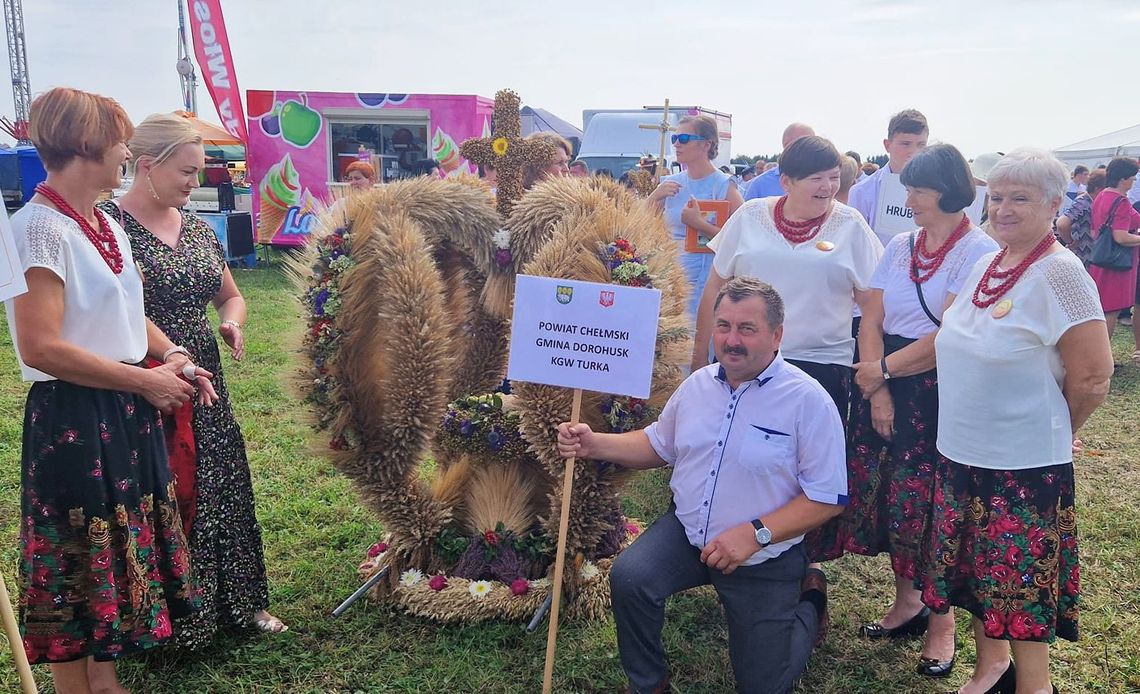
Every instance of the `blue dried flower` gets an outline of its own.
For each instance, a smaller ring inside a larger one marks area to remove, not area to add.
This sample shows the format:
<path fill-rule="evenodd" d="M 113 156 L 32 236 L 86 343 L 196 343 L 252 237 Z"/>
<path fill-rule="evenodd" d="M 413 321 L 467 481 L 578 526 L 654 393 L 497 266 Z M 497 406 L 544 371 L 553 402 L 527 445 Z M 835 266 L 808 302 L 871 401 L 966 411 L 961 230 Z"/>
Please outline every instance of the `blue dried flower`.
<path fill-rule="evenodd" d="M 470 437 L 473 432 L 475 427 L 473 423 L 469 420 L 464 420 L 460 425 L 459 430 L 462 435 Z"/>
<path fill-rule="evenodd" d="M 324 316 L 324 306 L 330 295 L 328 289 L 322 289 L 315 296 L 313 304 L 313 313 L 317 316 Z"/>
<path fill-rule="evenodd" d="M 488 443 L 491 449 L 496 452 L 502 449 L 505 444 L 505 439 L 501 433 L 500 433 L 497 428 L 488 433 L 487 438 Z"/>

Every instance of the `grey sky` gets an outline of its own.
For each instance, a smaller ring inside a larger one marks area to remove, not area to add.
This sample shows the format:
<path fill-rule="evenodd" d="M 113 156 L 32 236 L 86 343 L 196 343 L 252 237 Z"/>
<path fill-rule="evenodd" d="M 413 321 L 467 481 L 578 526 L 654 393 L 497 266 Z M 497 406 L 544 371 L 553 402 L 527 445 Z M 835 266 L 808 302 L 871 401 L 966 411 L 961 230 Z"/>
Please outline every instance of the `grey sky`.
<path fill-rule="evenodd" d="M 583 108 L 626 108 L 670 101 L 731 112 L 734 117 L 733 154 L 776 153 L 782 128 L 793 119 L 809 123 L 843 149 L 878 154 L 889 114 L 911 105 L 925 112 L 932 126 L 932 139 L 957 144 L 967 156 L 1024 145 L 1055 147 L 1140 123 L 1140 85 L 1136 78 L 1140 5 L 1132 0 L 796 0 L 623 2 L 619 0 L 529 1 L 222 0 L 238 79 L 243 89 L 492 94 L 504 86 L 518 91 L 526 104 L 543 107 L 579 125 Z M 118 98 L 134 119 L 181 107 L 176 71 L 176 0 L 23 0 L 32 94 L 66 84 Z M 208 120 L 218 120 L 204 85 L 198 86 L 200 110 Z M 0 113 L 12 116 L 11 90 L 0 87 Z"/>

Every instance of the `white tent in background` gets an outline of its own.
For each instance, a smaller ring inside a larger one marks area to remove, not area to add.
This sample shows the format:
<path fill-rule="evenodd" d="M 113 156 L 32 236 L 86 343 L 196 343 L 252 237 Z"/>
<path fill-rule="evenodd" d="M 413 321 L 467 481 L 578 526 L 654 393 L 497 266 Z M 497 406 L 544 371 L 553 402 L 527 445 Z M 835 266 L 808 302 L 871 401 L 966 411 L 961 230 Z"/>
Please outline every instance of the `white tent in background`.
<path fill-rule="evenodd" d="M 1054 154 L 1071 169 L 1080 163 L 1092 168 L 1102 164 L 1107 164 L 1113 157 L 1120 156 L 1140 158 L 1140 124 L 1131 127 L 1065 146 L 1054 150 Z"/>

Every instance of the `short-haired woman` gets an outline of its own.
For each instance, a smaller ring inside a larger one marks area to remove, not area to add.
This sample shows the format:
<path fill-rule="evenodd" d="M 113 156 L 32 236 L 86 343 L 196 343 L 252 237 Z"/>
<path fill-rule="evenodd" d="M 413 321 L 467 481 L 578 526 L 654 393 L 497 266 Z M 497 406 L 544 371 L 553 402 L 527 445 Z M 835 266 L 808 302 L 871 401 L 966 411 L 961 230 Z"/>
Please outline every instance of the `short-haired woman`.
<path fill-rule="evenodd" d="M 938 451 L 947 459 L 935 471 L 931 533 L 920 572 L 923 602 L 938 614 L 956 606 L 971 612 L 978 661 L 966 692 L 1051 692 L 1048 644 L 1058 637 L 1077 640 L 1080 585 L 1073 468 L 1073 436 L 1105 398 L 1112 373 L 1111 353 L 1095 286 L 1079 260 L 1056 241 L 1051 225 L 1064 195 L 1068 175 L 1060 161 L 1044 150 L 1022 149 L 1007 154 L 988 175 L 989 215 L 1002 250 L 983 257 L 972 269 L 955 301 L 945 312 L 934 344 L 939 378 Z"/>
<path fill-rule="evenodd" d="M 543 141 L 553 145 L 553 158 L 544 161 L 528 162 L 522 166 L 523 187 L 528 190 L 540 181 L 553 176 L 564 176 L 569 175 L 568 164 L 572 156 L 573 148 L 569 141 L 556 133 L 550 132 L 537 132 L 530 135 L 525 139 Z"/>
<path fill-rule="evenodd" d="M 1095 241 L 1099 236 L 1101 227 L 1111 218 L 1111 229 L 1114 240 L 1121 245 L 1131 249 L 1132 263 L 1128 270 L 1115 270 L 1089 264 L 1088 271 L 1097 286 L 1109 336 L 1114 332 L 1119 312 L 1139 303 L 1136 299 L 1137 283 L 1137 255 L 1140 244 L 1140 213 L 1133 209 L 1127 196 L 1135 181 L 1140 168 L 1134 158 L 1118 157 L 1110 161 L 1105 172 L 1105 188 L 1093 199 L 1090 224 L 1090 231 Z M 1133 321 L 1135 348 L 1132 357 L 1132 362 L 1140 365 L 1140 321 Z"/>
<path fill-rule="evenodd" d="M 351 162 L 345 169 L 344 176 L 344 181 L 348 183 L 349 187 L 352 192 L 361 192 L 369 190 L 376 184 L 376 173 L 375 169 L 371 163 L 360 160 Z"/>
<path fill-rule="evenodd" d="M 719 131 L 716 122 L 708 116 L 685 116 L 680 121 L 672 138 L 677 162 L 685 167 L 685 171 L 663 177 L 648 199 L 664 212 L 665 219 L 677 244 L 680 259 L 692 288 L 689 305 L 690 320 L 695 321 L 701 294 L 712 266 L 713 253 L 689 252 L 685 250 L 686 227 L 691 227 L 710 240 L 720 231 L 720 227 L 709 222 L 698 208 L 698 200 L 728 200 L 729 216 L 743 204 L 743 198 L 728 174 L 716 169 L 712 163 L 718 153 Z M 721 226 L 726 220 L 718 220 Z"/>
<path fill-rule="evenodd" d="M 958 295 L 968 274 L 982 256 L 999 248 L 963 211 L 975 201 L 975 185 L 969 165 L 956 148 L 941 143 L 919 151 L 900 174 L 918 231 L 896 235 L 888 244 L 871 282 L 871 300 L 863 314 L 858 340 L 861 363 L 856 365 L 855 380 L 863 396 L 854 404 L 849 435 L 849 504 L 839 519 L 844 551 L 870 556 L 888 552 L 895 579 L 895 603 L 880 621 L 862 626 L 861 633 L 871 639 L 906 637 L 930 631 L 917 670 L 923 676 L 948 676 L 954 664 L 954 614 L 930 615 L 914 585 L 919 571 L 932 502 L 934 473 L 942 458 L 937 452 L 938 386 L 934 345 L 942 314 Z"/>
<path fill-rule="evenodd" d="M 205 163 L 201 137 L 185 118 L 156 113 L 139 124 L 131 140 L 135 172 L 131 189 L 118 200 L 101 203 L 99 209 L 123 223 L 135 258 L 145 277 L 146 316 L 214 374 L 214 385 L 220 399 L 213 407 L 194 407 L 190 424 L 194 452 L 187 464 L 193 483 L 189 499 L 191 551 L 202 596 L 202 608 L 189 618 L 176 624 L 178 645 L 200 649 L 211 642 L 218 627 L 252 625 L 269 632 L 285 631 L 285 625 L 268 612 L 268 590 L 261 533 L 255 514 L 251 475 L 242 433 L 232 411 L 217 342 L 206 311 L 211 303 L 219 316 L 218 332 L 236 361 L 244 355 L 245 301 L 225 261 L 225 254 L 212 229 L 199 217 L 182 211 Z"/>
<path fill-rule="evenodd" d="M 187 547 L 170 476 L 159 411 L 173 411 L 196 395 L 203 406 L 215 401 L 209 372 L 192 364 L 185 349 L 172 343 L 144 314 L 143 283 L 127 237 L 114 219 L 94 209 L 100 192 L 118 187 L 132 129 L 124 110 L 110 98 L 59 87 L 40 95 L 31 105 L 29 133 L 48 172 L 30 202 L 12 217 L 13 234 L 29 291 L 5 304 L 23 379 L 33 382 L 27 397 L 23 431 L 21 529 L 21 622 L 25 649 L 31 663 L 50 663 L 56 692 L 121 691 L 113 661 L 128 653 L 161 645 L 172 637 L 172 619 L 186 615 L 196 603 Z M 147 356 L 165 363 L 151 370 L 139 367 Z"/>

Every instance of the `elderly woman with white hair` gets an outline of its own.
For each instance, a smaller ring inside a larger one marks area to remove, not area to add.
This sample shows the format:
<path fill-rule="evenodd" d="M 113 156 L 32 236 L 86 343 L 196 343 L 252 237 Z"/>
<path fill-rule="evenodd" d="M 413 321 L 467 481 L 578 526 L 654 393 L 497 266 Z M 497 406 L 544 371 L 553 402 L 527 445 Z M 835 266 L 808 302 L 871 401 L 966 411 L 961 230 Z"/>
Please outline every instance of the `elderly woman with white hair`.
<path fill-rule="evenodd" d="M 1077 640 L 1080 587 L 1074 494 L 1073 443 L 1075 433 L 1105 398 L 1114 366 L 1096 288 L 1080 260 L 1055 240 L 1051 227 L 1065 191 L 1067 171 L 1049 152 L 1024 148 L 1008 154 L 988 172 L 989 216 L 1003 250 L 984 256 L 971 271 L 955 301 L 945 313 L 934 345 L 939 381 L 938 450 L 945 458 L 936 471 L 930 537 L 919 582 L 924 603 L 939 614 L 955 605 L 971 612 L 978 655 L 974 675 L 959 692 L 1050 692 L 1049 645 L 1056 637 Z"/>

